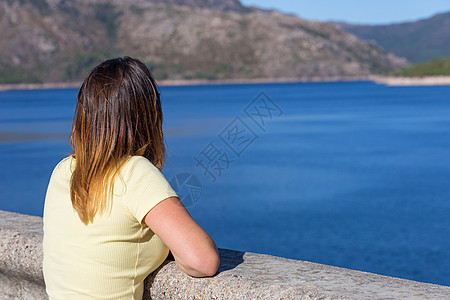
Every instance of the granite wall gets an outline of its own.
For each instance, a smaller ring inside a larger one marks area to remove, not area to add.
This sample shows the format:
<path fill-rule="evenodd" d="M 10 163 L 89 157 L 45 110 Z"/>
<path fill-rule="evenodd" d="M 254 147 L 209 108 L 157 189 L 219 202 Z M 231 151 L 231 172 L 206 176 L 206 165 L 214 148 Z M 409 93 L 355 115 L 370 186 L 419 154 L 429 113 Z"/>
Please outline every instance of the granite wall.
<path fill-rule="evenodd" d="M 167 261 L 146 279 L 144 299 L 296 299 L 446 299 L 450 299 L 450 287 L 429 284 L 308 262 L 252 253 L 220 249 L 221 264 L 217 275 L 210 278 L 192 278 L 181 272 L 173 261 Z M 42 218 L 0 211 L 0 299 L 47 299 L 42 272 Z"/>

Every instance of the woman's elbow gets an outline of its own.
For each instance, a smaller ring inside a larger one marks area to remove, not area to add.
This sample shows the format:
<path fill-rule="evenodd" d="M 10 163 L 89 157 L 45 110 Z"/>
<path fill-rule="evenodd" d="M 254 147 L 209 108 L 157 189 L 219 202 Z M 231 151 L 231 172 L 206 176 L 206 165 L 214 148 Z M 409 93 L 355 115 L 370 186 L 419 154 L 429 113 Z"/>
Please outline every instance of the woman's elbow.
<path fill-rule="evenodd" d="M 219 256 L 216 251 L 216 253 L 209 260 L 205 267 L 204 273 L 206 277 L 214 276 L 217 272 L 220 264 L 220 260 Z"/>
<path fill-rule="evenodd" d="M 209 253 L 210 254 L 198 258 L 196 265 L 194 268 L 196 269 L 197 273 L 195 277 L 209 277 L 213 276 L 217 273 L 220 263 L 220 259 L 218 253 L 216 251 Z"/>
<path fill-rule="evenodd" d="M 220 259 L 218 253 L 216 249 L 212 250 L 208 251 L 204 251 L 198 252 L 194 251 L 190 252 L 187 256 L 179 256 L 174 253 L 175 261 L 176 263 L 183 272 L 191 276 L 196 277 L 209 277 L 214 276 L 217 272 L 220 263 Z"/>

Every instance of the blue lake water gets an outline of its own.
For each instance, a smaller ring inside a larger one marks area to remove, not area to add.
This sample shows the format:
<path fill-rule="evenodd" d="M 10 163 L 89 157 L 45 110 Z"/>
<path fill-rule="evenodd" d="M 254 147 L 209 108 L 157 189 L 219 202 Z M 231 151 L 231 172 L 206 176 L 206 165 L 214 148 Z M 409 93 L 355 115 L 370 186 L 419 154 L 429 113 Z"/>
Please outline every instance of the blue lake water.
<path fill-rule="evenodd" d="M 333 83 L 306 83 L 162 87 L 168 159 L 163 171 L 168 180 L 190 174 L 199 180 L 191 190 L 187 184 L 180 187 L 179 194 L 187 196 L 190 213 L 215 239 L 219 247 L 270 254 L 450 286 L 450 86 L 432 87 L 389 87 L 368 82 L 337 82 Z M 68 141 L 77 90 L 9 91 L 0 93 L 0 209 L 41 216 L 46 188 L 53 167 L 71 151 Z"/>

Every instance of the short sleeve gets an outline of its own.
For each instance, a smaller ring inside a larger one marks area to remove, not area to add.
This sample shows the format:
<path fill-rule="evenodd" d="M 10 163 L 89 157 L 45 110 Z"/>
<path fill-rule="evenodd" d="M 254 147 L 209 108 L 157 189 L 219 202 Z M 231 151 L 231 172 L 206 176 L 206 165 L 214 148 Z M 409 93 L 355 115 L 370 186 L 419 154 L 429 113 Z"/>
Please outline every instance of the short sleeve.
<path fill-rule="evenodd" d="M 123 197 L 124 204 L 135 218 L 141 223 L 146 214 L 161 201 L 170 197 L 178 197 L 162 173 L 146 158 L 139 156 L 132 156 L 127 162 L 121 171 L 121 177 L 125 186 Z"/>

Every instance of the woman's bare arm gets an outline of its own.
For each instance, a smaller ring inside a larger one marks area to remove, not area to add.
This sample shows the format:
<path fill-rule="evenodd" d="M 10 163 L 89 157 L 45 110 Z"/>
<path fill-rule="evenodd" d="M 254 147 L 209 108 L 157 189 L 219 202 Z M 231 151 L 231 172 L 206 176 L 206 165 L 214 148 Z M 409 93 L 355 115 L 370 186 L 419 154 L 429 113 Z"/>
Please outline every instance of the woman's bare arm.
<path fill-rule="evenodd" d="M 212 239 L 193 219 L 177 197 L 171 197 L 162 201 L 149 211 L 144 218 L 145 222 L 150 228 L 168 247 L 171 251 L 179 268 L 190 276 L 199 277 L 213 276 L 217 271 L 220 261 L 215 243 Z"/>

